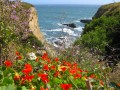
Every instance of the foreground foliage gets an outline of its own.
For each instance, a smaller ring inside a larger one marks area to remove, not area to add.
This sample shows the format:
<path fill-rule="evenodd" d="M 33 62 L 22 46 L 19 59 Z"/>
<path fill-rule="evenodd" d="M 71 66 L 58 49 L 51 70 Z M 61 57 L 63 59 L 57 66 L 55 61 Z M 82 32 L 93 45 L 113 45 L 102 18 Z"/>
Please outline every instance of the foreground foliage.
<path fill-rule="evenodd" d="M 92 88 L 96 90 L 100 89 L 101 90 L 102 88 L 105 89 L 109 90 L 107 89 L 111 87 L 108 87 L 107 80 L 108 79 L 107 74 L 106 72 L 110 70 L 108 69 L 102 69 L 102 71 L 99 71 L 98 67 L 100 66 L 97 63 L 92 71 L 89 70 L 91 69 L 82 69 L 82 67 L 80 68 L 78 64 L 75 62 L 69 62 L 64 60 L 60 61 L 58 58 L 52 59 L 50 59 L 47 53 L 44 53 L 44 55 L 40 57 L 29 59 L 25 57 L 21 56 L 19 52 L 16 52 L 16 60 L 5 60 L 3 66 L 0 66 L 0 90 L 22 90 L 62 90 L 76 90 L 80 89 L 85 90 Z"/>

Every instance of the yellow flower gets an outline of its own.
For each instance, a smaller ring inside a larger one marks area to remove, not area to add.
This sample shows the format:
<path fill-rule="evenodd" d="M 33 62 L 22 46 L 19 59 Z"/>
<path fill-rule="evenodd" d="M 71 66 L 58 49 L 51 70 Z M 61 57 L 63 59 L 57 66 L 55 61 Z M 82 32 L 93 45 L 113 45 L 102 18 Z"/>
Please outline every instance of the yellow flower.
<path fill-rule="evenodd" d="M 68 69 L 68 66 L 58 66 L 58 71 L 63 71 L 62 68 L 64 68 Z"/>

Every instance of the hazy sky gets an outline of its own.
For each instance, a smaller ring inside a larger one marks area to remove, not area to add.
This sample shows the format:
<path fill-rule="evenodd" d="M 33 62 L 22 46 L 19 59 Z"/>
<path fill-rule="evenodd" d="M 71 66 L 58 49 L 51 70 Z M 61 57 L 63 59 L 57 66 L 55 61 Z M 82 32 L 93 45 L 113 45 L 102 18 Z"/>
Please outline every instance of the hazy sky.
<path fill-rule="evenodd" d="M 105 4 L 115 2 L 113 1 L 120 2 L 120 0 L 23 0 L 21 1 L 28 2 L 34 4 Z"/>

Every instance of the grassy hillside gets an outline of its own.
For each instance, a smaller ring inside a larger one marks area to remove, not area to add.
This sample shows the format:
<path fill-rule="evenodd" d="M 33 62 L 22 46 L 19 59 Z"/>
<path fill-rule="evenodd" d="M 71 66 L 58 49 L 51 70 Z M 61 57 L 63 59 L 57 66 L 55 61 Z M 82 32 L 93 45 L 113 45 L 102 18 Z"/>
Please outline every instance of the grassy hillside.
<path fill-rule="evenodd" d="M 101 55 L 105 57 L 100 59 L 105 60 L 105 65 L 111 67 L 113 69 L 115 69 L 113 73 L 110 74 L 110 80 L 113 81 L 120 81 L 120 70 L 119 72 L 120 66 L 120 3 L 114 3 L 110 4 L 101 6 L 93 18 L 93 20 L 88 24 L 86 24 L 82 34 L 81 37 L 80 37 L 76 40 L 74 44 L 76 45 L 83 46 L 89 50 L 93 55 Z"/>
<path fill-rule="evenodd" d="M 30 7 L 32 7 L 34 6 L 26 3 L 21 3 L 9 2 L 6 4 L 4 4 L 4 3 L 0 1 L 0 14 L 1 12 L 0 19 L 0 50 L 1 58 L 10 58 L 15 59 L 13 58 L 14 54 L 13 53 L 17 51 L 21 52 L 23 54 L 33 51 L 37 51 L 35 50 L 39 47 L 42 47 L 43 46 L 41 42 L 41 41 L 38 40 L 33 34 L 30 30 L 29 27 L 29 17 L 31 12 L 30 11 Z"/>
<path fill-rule="evenodd" d="M 96 14 L 95 14 L 93 18 L 98 18 L 102 16 L 108 16 L 106 17 L 111 16 L 115 16 L 120 14 L 120 2 L 116 3 L 113 3 L 105 5 L 104 5 L 101 7 L 99 9 Z"/>
<path fill-rule="evenodd" d="M 86 24 L 81 38 L 80 38 L 74 43 L 78 44 L 82 43 L 84 45 L 90 48 L 93 48 L 99 50 L 101 52 L 106 52 L 106 46 L 110 46 L 112 48 L 120 48 L 119 40 L 120 38 L 120 27 L 119 29 L 120 25 L 120 3 L 112 3 L 114 4 L 110 4 L 102 6 L 95 15 L 93 20 L 88 24 Z M 119 53 L 118 50 L 117 52 Z"/>

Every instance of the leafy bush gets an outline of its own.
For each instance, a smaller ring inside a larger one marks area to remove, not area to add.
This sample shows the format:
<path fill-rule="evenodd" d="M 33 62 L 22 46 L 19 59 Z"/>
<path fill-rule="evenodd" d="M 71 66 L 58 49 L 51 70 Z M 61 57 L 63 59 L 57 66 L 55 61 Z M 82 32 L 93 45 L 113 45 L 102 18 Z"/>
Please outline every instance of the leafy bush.
<path fill-rule="evenodd" d="M 120 40 L 120 33 L 119 35 L 120 27 L 119 29 L 120 25 L 120 15 L 116 16 L 114 16 L 106 17 L 104 16 L 97 19 L 93 19 L 91 23 L 87 24 L 86 25 L 82 35 L 81 38 L 80 38 L 74 43 L 79 45 L 81 43 L 86 46 L 90 48 L 95 48 L 99 49 L 104 52 L 105 50 L 105 46 L 108 45 L 109 45 L 115 48 L 119 48 L 120 46 L 120 44 L 118 43 L 120 43 L 119 38 Z M 118 46 L 117 44 L 118 44 L 119 44 Z"/>
<path fill-rule="evenodd" d="M 107 39 L 106 32 L 102 27 L 97 27 L 96 26 L 95 31 L 93 31 L 89 32 L 82 36 L 82 43 L 86 46 L 90 48 L 101 49 L 99 50 L 104 51 L 104 49 L 107 43 Z"/>
<path fill-rule="evenodd" d="M 34 45 L 38 47 L 42 47 L 43 46 L 42 42 L 37 39 L 34 35 L 29 35 L 28 38 L 27 42 L 30 42 L 31 45 Z"/>

